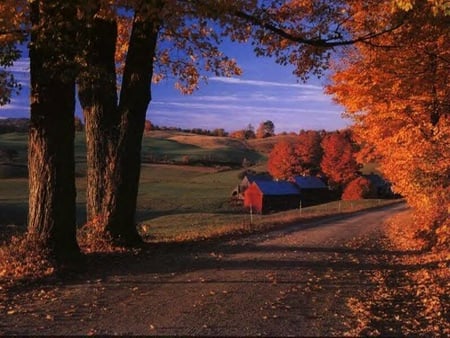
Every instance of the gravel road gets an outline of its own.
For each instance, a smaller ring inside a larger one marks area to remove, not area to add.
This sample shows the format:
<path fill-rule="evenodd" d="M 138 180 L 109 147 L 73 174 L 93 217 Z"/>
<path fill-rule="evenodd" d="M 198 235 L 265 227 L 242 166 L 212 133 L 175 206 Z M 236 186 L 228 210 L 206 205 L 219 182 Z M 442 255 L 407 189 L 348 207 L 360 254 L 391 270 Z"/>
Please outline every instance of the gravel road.
<path fill-rule="evenodd" d="M 369 277 L 378 269 L 395 269 L 385 264 L 385 257 L 391 253 L 377 248 L 376 241 L 382 233 L 382 224 L 385 219 L 406 208 L 402 203 L 380 209 L 303 224 L 296 224 L 284 229 L 261 234 L 240 237 L 220 243 L 209 242 L 177 246 L 163 245 L 151 247 L 135 255 L 98 256 L 90 260 L 85 270 L 77 274 L 11 290 L 0 303 L 0 335 L 86 335 L 90 334 L 127 335 L 152 335 L 277 336 L 340 336 L 356 324 L 346 305 L 349 299 L 374 286 Z"/>

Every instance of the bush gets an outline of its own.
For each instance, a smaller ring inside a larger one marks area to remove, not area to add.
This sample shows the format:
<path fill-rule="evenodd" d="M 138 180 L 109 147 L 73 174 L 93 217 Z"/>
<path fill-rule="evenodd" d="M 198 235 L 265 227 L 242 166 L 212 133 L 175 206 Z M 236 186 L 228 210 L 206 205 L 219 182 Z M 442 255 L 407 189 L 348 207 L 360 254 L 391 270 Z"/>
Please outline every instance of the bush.
<path fill-rule="evenodd" d="M 363 177 L 358 177 L 351 181 L 346 187 L 343 192 L 342 197 L 343 200 L 356 200 L 368 198 L 375 197 L 374 190 L 369 180 Z"/>

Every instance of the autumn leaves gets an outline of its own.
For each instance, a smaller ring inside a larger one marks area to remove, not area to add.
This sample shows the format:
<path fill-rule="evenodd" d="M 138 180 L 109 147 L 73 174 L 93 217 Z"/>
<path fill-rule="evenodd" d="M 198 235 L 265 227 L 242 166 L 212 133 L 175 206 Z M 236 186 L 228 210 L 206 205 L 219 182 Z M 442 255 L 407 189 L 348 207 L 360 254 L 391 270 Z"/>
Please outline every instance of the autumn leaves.
<path fill-rule="evenodd" d="M 349 131 L 329 133 L 322 131 L 301 131 L 295 144 L 291 144 L 286 141 L 282 141 L 276 144 L 269 157 L 268 165 L 268 169 L 272 176 L 278 179 L 289 179 L 297 175 L 316 175 L 321 173 L 328 177 L 330 185 L 336 187 L 347 183 L 356 176 L 357 171 L 359 167 L 354 157 L 354 155 L 357 149 L 352 143 Z"/>
<path fill-rule="evenodd" d="M 365 144 L 368 151 L 366 155 L 377 158 L 384 175 L 393 182 L 395 190 L 403 195 L 416 211 L 417 221 L 422 224 L 422 230 L 432 242 L 448 245 L 450 241 L 449 212 L 450 198 L 450 120 L 449 113 L 450 91 L 450 16 L 444 11 L 436 11 L 435 1 L 416 3 L 408 7 L 404 24 L 393 32 L 373 40 L 371 44 L 361 44 L 348 51 L 340 63 L 336 66 L 332 84 L 328 88 L 328 92 L 334 95 L 336 101 L 346 107 L 346 116 L 350 117 L 355 123 L 353 130 L 358 141 Z M 390 12 L 379 12 L 384 21 L 393 22 L 398 19 L 398 13 Z M 349 30 L 360 29 L 350 25 Z"/>

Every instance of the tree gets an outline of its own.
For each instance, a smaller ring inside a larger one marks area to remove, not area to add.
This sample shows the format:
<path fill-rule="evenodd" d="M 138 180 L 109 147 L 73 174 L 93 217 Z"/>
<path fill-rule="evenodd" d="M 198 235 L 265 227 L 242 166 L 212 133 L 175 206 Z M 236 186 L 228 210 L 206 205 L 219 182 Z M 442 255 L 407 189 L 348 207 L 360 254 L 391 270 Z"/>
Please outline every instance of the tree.
<path fill-rule="evenodd" d="M 393 184 L 395 191 L 403 195 L 409 204 L 417 210 L 417 221 L 421 222 L 423 231 L 429 235 L 430 243 L 449 243 L 448 213 L 450 204 L 450 121 L 449 113 L 450 91 L 450 47 L 449 30 L 450 16 L 444 12 L 436 9 L 431 2 L 411 2 L 407 12 L 400 11 L 406 16 L 406 23 L 393 34 L 389 34 L 380 39 L 375 39 L 371 44 L 358 46 L 349 51 L 344 62 L 338 67 L 328 91 L 334 95 L 337 102 L 345 106 L 347 116 L 353 119 L 355 123 L 354 131 L 356 136 L 371 147 L 374 155 L 378 157 L 381 171 Z M 367 17 L 377 15 L 385 21 L 390 21 L 395 14 L 380 7 L 379 12 L 365 13 Z"/>
<path fill-rule="evenodd" d="M 346 135 L 340 132 L 335 132 L 327 135 L 322 140 L 321 144 L 323 151 L 323 155 L 321 163 L 321 170 L 329 179 L 332 184 L 339 186 L 344 185 L 354 178 L 358 168 L 358 166 L 354 158 L 354 153 L 352 144 Z"/>
<path fill-rule="evenodd" d="M 152 125 L 151 121 L 147 120 L 145 120 L 145 124 L 144 129 L 146 133 L 149 133 L 152 129 Z"/>
<path fill-rule="evenodd" d="M 269 156 L 267 167 L 269 172 L 274 178 L 283 180 L 290 179 L 299 174 L 300 172 L 299 168 L 300 164 L 298 156 L 297 157 L 295 153 L 294 146 L 290 143 L 286 141 L 279 141 L 273 148 Z"/>
<path fill-rule="evenodd" d="M 140 169 L 140 151 L 146 111 L 150 101 L 151 79 L 160 80 L 168 70 L 178 77 L 177 87 L 184 92 L 190 92 L 196 88 L 200 76 L 198 68 L 214 71 L 218 75 L 238 74 L 239 70 L 234 61 L 222 55 L 216 45 L 218 36 L 207 25 L 207 20 L 200 11 L 193 14 L 192 3 L 179 2 L 175 7 L 166 6 L 165 2 L 153 0 L 142 4 L 141 2 L 131 3 L 129 9 L 133 10 L 135 17 L 120 17 L 102 3 L 98 3 L 98 7 L 87 7 L 83 19 L 90 28 L 87 33 L 89 43 L 84 53 L 84 67 L 78 81 L 80 98 L 86 120 L 88 159 L 88 185 L 87 200 L 88 218 L 99 217 L 104 218 L 105 228 L 115 240 L 126 243 L 139 241 L 134 218 Z M 116 73 L 115 64 L 122 62 L 123 75 L 119 98 L 116 89 Z M 153 76 L 154 68 L 160 72 Z M 171 49 L 176 49 L 178 53 L 172 53 Z M 116 33 L 119 22 L 119 34 Z M 172 59 L 178 55 L 181 59 Z M 115 45 L 122 46 L 115 50 Z"/>
<path fill-rule="evenodd" d="M 213 136 L 224 137 L 228 136 L 228 133 L 222 128 L 217 128 L 213 130 L 212 133 Z"/>
<path fill-rule="evenodd" d="M 20 58 L 21 54 L 17 47 L 17 43 L 23 42 L 26 37 L 20 26 L 25 26 L 25 10 L 26 2 L 23 0 L 16 1 L 12 0 L 4 0 L 0 5 L 0 11 L 2 19 L 0 21 L 0 106 L 3 105 L 8 104 L 13 93 L 21 88 L 20 84 L 17 82 L 12 73 L 7 70 L 8 67 L 12 66 L 14 61 Z"/>
<path fill-rule="evenodd" d="M 232 138 L 241 139 L 239 140 L 244 140 L 245 138 L 245 130 L 241 129 L 241 130 L 232 131 L 230 134 L 230 137 Z"/>
<path fill-rule="evenodd" d="M 258 8 L 252 0 L 221 2 L 205 0 L 165 2 L 160 0 L 153 0 L 148 2 L 132 1 L 127 3 L 127 16 L 118 15 L 114 7 L 103 1 L 95 1 L 80 11 L 88 29 L 88 43 L 79 45 L 87 46 L 82 57 L 84 69 L 79 81 L 80 100 L 85 111 L 88 155 L 88 187 L 87 200 L 88 218 L 100 216 L 105 219 L 105 229 L 120 241 L 138 240 L 134 219 L 140 166 L 140 150 L 145 112 L 150 100 L 150 77 L 157 81 L 172 73 L 178 80 L 176 85 L 183 93 L 189 93 L 196 89 L 201 78 L 200 69 L 222 76 L 241 74 L 235 62 L 220 53 L 218 45 L 222 35 L 227 35 L 236 41 L 244 41 L 253 36 L 260 46 L 256 48 L 257 55 L 263 55 L 274 47 L 266 37 L 267 33 L 282 36 L 281 40 L 274 37 L 274 41 L 286 41 L 286 32 L 267 23 L 268 14 L 278 21 L 296 25 L 310 17 L 323 14 L 318 10 L 310 11 L 298 21 L 285 16 L 287 7 L 273 2 L 271 11 L 266 11 L 264 3 Z M 325 39 L 313 37 L 305 26 L 305 31 L 295 35 L 295 41 L 312 46 L 307 53 L 309 59 L 320 59 L 320 62 L 304 63 L 303 72 L 313 69 L 319 69 L 324 58 L 315 56 L 324 55 L 325 49 L 338 45 L 336 41 L 344 38 Z M 119 99 L 115 86 L 115 64 L 121 64 L 124 82 L 128 75 L 141 81 L 132 91 L 122 85 Z M 246 129 L 245 138 L 254 138 L 254 130 Z M 319 30 L 312 29 L 315 36 L 317 31 L 327 30 L 330 26 L 320 26 Z M 110 56 L 116 45 L 118 46 L 115 60 Z M 301 13 L 298 9 L 292 12 L 297 16 Z M 130 21 L 130 11 L 134 16 Z M 118 203 L 119 195 L 123 203 Z"/>
<path fill-rule="evenodd" d="M 256 136 L 254 131 L 254 127 L 250 124 L 249 123 L 246 129 L 244 129 L 245 140 L 246 139 L 254 139 Z"/>
<path fill-rule="evenodd" d="M 165 42 L 172 41 L 177 53 L 171 53 L 171 48 L 148 49 L 138 54 L 147 58 L 133 64 L 135 72 L 134 78 L 147 79 L 148 71 L 139 68 L 139 64 L 147 67 L 154 54 L 159 66 L 170 66 L 171 71 L 179 80 L 177 86 L 182 91 L 188 93 L 197 88 L 200 77 L 199 68 L 225 75 L 240 73 L 233 60 L 221 56 L 216 44 L 221 34 L 228 34 L 233 40 L 244 41 L 252 35 L 259 44 L 256 48 L 257 55 L 271 55 L 280 46 L 286 46 L 287 33 L 272 25 L 274 18 L 286 28 L 292 25 L 297 27 L 312 17 L 318 27 L 311 30 L 313 34 L 303 24 L 304 31 L 288 37 L 309 46 L 299 50 L 297 56 L 288 58 L 302 67 L 297 68 L 296 73 L 300 75 L 312 69 L 319 71 L 329 57 L 325 49 L 335 46 L 355 42 L 351 41 L 342 42 L 344 35 L 327 39 L 310 37 L 318 32 L 330 32 L 330 27 L 336 32 L 336 19 L 341 19 L 343 11 L 333 5 L 329 8 L 334 10 L 326 12 L 321 8 L 299 6 L 299 2 L 293 1 L 285 6 L 273 1 L 271 11 L 266 11 L 264 4 L 259 8 L 251 1 L 220 2 L 202 1 L 177 2 L 175 7 L 166 6 L 162 1 L 150 1 L 142 7 L 131 3 L 130 8 L 134 9 L 135 19 L 150 19 L 154 26 L 153 32 L 141 32 L 143 37 L 158 36 Z M 96 202 L 95 207 L 88 207 L 88 214 L 104 215 L 107 219 L 106 227 L 115 237 L 130 238 L 137 238 L 134 222 L 134 211 L 136 203 L 140 163 L 139 152 L 143 126 L 142 116 L 148 104 L 149 97 L 131 114 L 125 113 L 119 109 L 119 117 L 107 117 L 104 130 L 109 130 L 120 121 L 120 136 L 111 136 L 109 132 L 101 132 L 106 140 L 123 140 L 108 147 L 116 150 L 109 160 L 96 166 L 101 169 L 107 167 L 113 168 L 118 174 L 112 175 L 114 181 L 103 174 L 103 170 L 96 170 L 96 175 L 91 172 L 94 182 L 97 175 L 100 181 L 104 179 L 114 183 L 88 184 L 94 191 L 88 200 Z M 129 44 L 120 44 L 129 48 L 119 48 L 127 52 L 124 70 L 125 75 L 132 48 L 131 40 L 136 22 L 134 20 Z M 112 202 L 102 206 L 98 204 L 109 200 L 101 197 L 106 193 L 112 196 L 123 196 L 123 203 Z M 214 21 L 223 28 L 222 33 L 217 33 L 207 24 Z M 254 138 L 253 128 L 245 129 L 245 139 Z M 154 78 L 158 80 L 165 76 L 165 72 L 156 72 Z M 126 154 L 127 159 L 123 161 L 118 160 L 117 154 Z M 337 13 L 335 17 L 324 18 L 323 13 Z M 285 64 L 287 59 L 280 54 L 277 61 Z M 125 186 L 123 192 L 117 180 L 119 176 Z M 368 33 L 357 40 L 365 40 L 374 33 Z M 149 85 L 140 93 L 145 96 L 150 90 Z M 172 55 L 180 55 L 185 56 L 178 60 L 173 60 Z M 103 20 L 101 14 L 88 17 Z M 128 96 L 121 93 L 120 102 Z M 112 111 L 103 107 L 100 111 Z M 98 141 L 101 146 L 105 141 Z M 96 121 L 93 125 L 99 126 Z M 95 104 L 88 107 L 99 106 Z M 111 61 L 106 62 L 111 65 Z"/>
<path fill-rule="evenodd" d="M 105 218 L 105 229 L 117 239 L 127 242 L 138 239 L 134 221 L 140 165 L 140 149 L 145 120 L 145 111 L 150 100 L 150 79 L 160 80 L 168 74 L 166 66 L 170 64 L 170 70 L 179 80 L 177 86 L 186 93 L 196 89 L 201 78 L 199 68 L 224 76 L 240 73 L 234 61 L 222 55 L 216 46 L 224 34 L 236 41 L 244 41 L 252 36 L 256 44 L 257 55 L 275 55 L 279 63 L 291 62 L 297 65 L 296 73 L 300 76 L 311 70 L 321 73 L 329 58 L 329 48 L 368 40 L 380 33 L 369 31 L 349 41 L 341 31 L 350 14 L 340 7 L 344 1 L 322 6 L 308 6 L 302 1 L 291 1 L 283 3 L 277 1 L 261 3 L 259 8 L 253 1 L 181 1 L 167 2 L 155 0 L 145 2 L 128 0 L 123 11 L 115 12 L 122 2 L 79 1 L 64 6 L 59 1 L 54 5 L 63 8 L 77 6 L 76 13 L 81 25 L 77 26 L 70 16 L 53 27 L 62 31 L 69 26 L 79 28 L 68 47 L 79 46 L 77 59 L 82 70 L 78 78 L 79 92 L 86 119 L 86 132 L 88 152 L 88 216 L 97 215 Z M 119 97 L 117 93 L 115 67 L 119 63 L 123 72 Z M 67 168 L 60 168 L 61 177 L 71 177 L 72 166 L 69 162 Z M 74 58 L 56 50 L 52 55 L 59 57 L 65 62 Z M 65 186 L 60 179 L 58 187 L 63 190 L 71 191 L 72 182 L 68 179 Z M 53 120 L 56 129 L 63 123 L 62 130 L 71 128 L 58 118 Z M 49 51 L 37 46 L 35 50 L 36 59 Z M 292 57 L 286 57 L 293 49 L 293 43 L 306 47 L 293 50 Z M 40 92 L 43 101 L 53 96 L 45 92 Z M 42 200 L 30 198 L 30 203 L 45 204 Z M 69 76 L 62 84 L 68 84 L 73 78 Z M 50 6 L 45 2 L 31 2 Z M 223 28 L 219 33 L 214 30 L 218 27 Z M 172 56 L 183 56 L 175 61 Z M 52 184 L 58 179 L 50 177 Z M 158 38 L 161 48 L 156 48 Z M 62 69 L 71 72 L 72 67 Z M 53 139 L 58 144 L 59 136 Z M 5 6 L 0 9 L 4 11 L 9 8 Z M 126 13 L 122 17 L 116 13 Z M 44 145 L 36 147 L 42 150 Z M 65 139 L 61 146 L 67 144 Z"/>
<path fill-rule="evenodd" d="M 322 137 L 319 131 L 310 130 L 308 131 L 300 131 L 295 147 L 295 153 L 298 157 L 302 167 L 301 174 L 310 175 L 314 175 L 320 171 L 320 165 L 323 153 L 322 149 L 321 144 Z"/>
<path fill-rule="evenodd" d="M 30 54 L 31 96 L 31 110 L 28 159 L 29 173 L 29 195 L 28 236 L 29 240 L 45 247 L 59 260 L 71 260 L 80 253 L 75 237 L 76 225 L 75 207 L 76 203 L 74 147 L 75 74 L 73 42 L 76 32 L 76 26 L 72 20 L 76 15 L 76 8 L 74 2 L 33 0 L 30 4 L 31 33 Z"/>
<path fill-rule="evenodd" d="M 275 135 L 275 127 L 272 121 L 268 120 L 264 122 L 261 122 L 256 132 L 256 138 L 263 138 L 270 137 Z"/>
<path fill-rule="evenodd" d="M 360 176 L 349 182 L 345 188 L 342 195 L 342 200 L 356 200 L 368 198 L 375 197 L 376 194 L 369 180 L 365 178 Z"/>

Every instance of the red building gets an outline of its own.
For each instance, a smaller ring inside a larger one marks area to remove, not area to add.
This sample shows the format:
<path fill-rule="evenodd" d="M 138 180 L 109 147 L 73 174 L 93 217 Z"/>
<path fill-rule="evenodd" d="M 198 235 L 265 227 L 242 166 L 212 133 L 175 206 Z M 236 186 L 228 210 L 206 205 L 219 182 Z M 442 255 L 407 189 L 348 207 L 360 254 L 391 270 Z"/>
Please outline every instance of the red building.
<path fill-rule="evenodd" d="M 294 209 L 300 206 L 301 197 L 300 192 L 296 185 L 290 182 L 285 181 L 254 180 L 247 188 L 244 194 L 244 206 L 250 208 L 255 212 L 261 213 L 265 213 L 270 211 L 274 211 Z"/>

